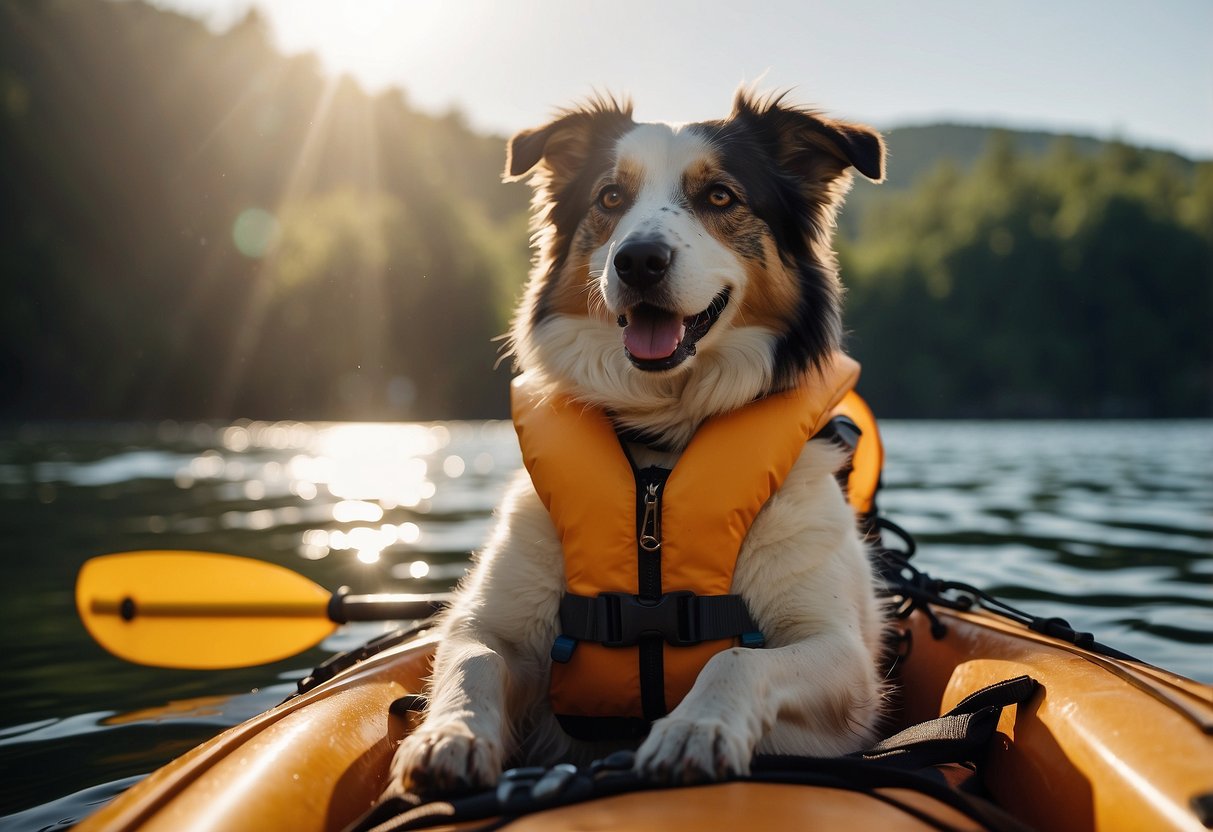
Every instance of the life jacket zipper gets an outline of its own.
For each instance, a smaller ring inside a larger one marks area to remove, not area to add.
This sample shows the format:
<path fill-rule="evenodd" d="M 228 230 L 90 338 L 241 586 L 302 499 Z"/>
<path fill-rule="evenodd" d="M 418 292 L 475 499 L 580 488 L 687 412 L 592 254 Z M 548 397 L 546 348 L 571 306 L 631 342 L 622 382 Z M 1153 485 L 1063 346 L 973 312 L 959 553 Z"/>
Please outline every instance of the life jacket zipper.
<path fill-rule="evenodd" d="M 661 508 L 660 504 L 661 484 L 655 482 L 647 485 L 645 494 L 643 498 L 643 514 L 639 542 L 640 547 L 645 551 L 650 553 L 658 551 L 661 546 Z"/>
<path fill-rule="evenodd" d="M 637 471 L 637 518 L 638 594 L 643 601 L 657 602 L 662 594 L 661 573 L 661 522 L 663 490 L 670 472 L 657 466 Z"/>
<path fill-rule="evenodd" d="M 661 600 L 663 591 L 661 570 L 662 560 L 661 521 L 663 489 L 670 474 L 669 470 L 654 466 L 636 471 L 637 550 L 638 600 L 641 604 L 657 604 Z M 664 684 L 664 643 L 660 635 L 642 635 L 637 646 L 640 677 L 641 708 L 644 718 L 651 722 L 667 714 Z"/>

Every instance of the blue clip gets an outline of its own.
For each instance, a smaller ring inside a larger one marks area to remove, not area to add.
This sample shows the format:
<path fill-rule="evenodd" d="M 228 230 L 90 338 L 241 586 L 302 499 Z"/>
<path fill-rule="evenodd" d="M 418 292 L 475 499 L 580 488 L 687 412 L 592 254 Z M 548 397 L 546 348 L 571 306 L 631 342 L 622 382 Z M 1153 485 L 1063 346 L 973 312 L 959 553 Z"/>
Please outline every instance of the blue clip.
<path fill-rule="evenodd" d="M 570 661 L 574 650 L 578 643 L 576 639 L 565 635 L 559 635 L 554 641 L 550 654 L 553 661 L 560 663 L 566 663 Z"/>
<path fill-rule="evenodd" d="M 754 631 L 741 634 L 740 639 L 740 646 L 748 648 L 762 648 L 765 644 L 765 636 L 760 631 Z"/>

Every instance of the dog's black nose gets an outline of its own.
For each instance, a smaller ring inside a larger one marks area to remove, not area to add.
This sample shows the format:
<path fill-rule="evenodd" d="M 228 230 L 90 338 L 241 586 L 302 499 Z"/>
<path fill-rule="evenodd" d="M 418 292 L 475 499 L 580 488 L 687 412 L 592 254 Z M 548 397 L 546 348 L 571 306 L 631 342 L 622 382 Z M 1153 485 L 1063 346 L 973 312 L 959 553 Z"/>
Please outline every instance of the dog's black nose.
<path fill-rule="evenodd" d="M 613 262 L 617 274 L 623 282 L 635 288 L 644 288 L 655 284 L 664 278 L 670 267 L 673 257 L 673 251 L 669 246 L 659 240 L 636 240 L 622 244 L 615 255 Z"/>

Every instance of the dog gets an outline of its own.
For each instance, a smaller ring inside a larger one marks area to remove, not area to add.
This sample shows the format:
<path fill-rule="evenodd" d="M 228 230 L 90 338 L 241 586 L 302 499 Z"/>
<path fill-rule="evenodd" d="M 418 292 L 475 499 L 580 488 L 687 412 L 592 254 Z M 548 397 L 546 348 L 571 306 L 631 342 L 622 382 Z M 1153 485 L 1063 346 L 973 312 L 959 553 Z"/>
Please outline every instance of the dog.
<path fill-rule="evenodd" d="M 842 291 L 831 243 L 836 212 L 850 186 L 851 169 L 876 182 L 884 177 L 885 147 L 877 131 L 742 89 L 726 119 L 681 125 L 635 122 L 630 103 L 599 96 L 511 139 L 505 178 L 532 184 L 535 264 L 511 328 L 510 345 L 516 364 L 544 398 L 607 413 L 637 467 L 672 468 L 705 421 L 790 389 L 820 374 L 840 347 Z M 732 584 L 765 637 L 765 648 L 725 648 L 708 659 L 685 697 L 638 741 L 578 741 L 563 731 L 547 698 L 554 640 L 559 634 L 565 574 L 561 537 L 525 470 L 507 491 L 492 535 L 441 621 L 425 720 L 397 749 L 392 766 L 393 789 L 427 793 L 492 787 L 507 763 L 585 762 L 612 748 L 632 745 L 639 773 L 668 784 L 713 781 L 747 774 L 754 753 L 832 756 L 861 750 L 875 738 L 884 696 L 880 667 L 885 620 L 869 556 L 835 475 L 844 455 L 833 442 L 800 440 L 783 483 L 755 516 L 737 555 Z"/>

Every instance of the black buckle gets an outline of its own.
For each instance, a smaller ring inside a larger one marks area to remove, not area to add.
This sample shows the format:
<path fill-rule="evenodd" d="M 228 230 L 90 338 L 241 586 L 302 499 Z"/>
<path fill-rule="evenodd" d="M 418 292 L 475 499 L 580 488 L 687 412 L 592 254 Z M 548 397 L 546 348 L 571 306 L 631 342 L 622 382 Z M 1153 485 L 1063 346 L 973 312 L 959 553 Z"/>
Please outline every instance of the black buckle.
<path fill-rule="evenodd" d="M 618 777 L 625 774 L 632 778 L 632 756 L 627 757 L 625 767 L 621 755 L 617 752 L 604 759 L 593 763 L 589 769 L 580 769 L 568 763 L 558 764 L 550 768 L 534 767 L 512 769 L 502 773 L 496 788 L 497 812 L 504 817 L 514 817 L 547 808 L 585 801 L 595 794 L 596 781 L 601 781 L 606 776 Z"/>
<path fill-rule="evenodd" d="M 698 617 L 695 613 L 696 595 L 690 591 L 678 591 L 664 594 L 657 601 L 646 601 L 637 596 L 624 593 L 603 593 L 599 595 L 604 626 L 599 630 L 606 635 L 600 642 L 607 647 L 626 647 L 636 645 L 642 636 L 660 636 L 668 643 L 675 646 L 687 646 L 700 643 Z"/>

